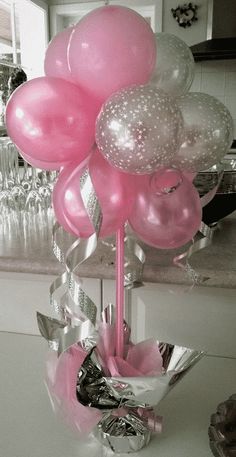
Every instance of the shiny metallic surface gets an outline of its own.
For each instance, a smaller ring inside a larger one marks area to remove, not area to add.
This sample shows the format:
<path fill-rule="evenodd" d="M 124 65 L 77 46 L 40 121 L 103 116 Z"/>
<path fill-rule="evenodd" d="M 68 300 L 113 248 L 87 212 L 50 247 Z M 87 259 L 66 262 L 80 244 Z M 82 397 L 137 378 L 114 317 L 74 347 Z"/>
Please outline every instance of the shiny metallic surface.
<path fill-rule="evenodd" d="M 220 164 L 215 165 L 209 169 L 198 173 L 194 180 L 194 184 L 197 188 L 200 194 L 203 195 L 213 189 L 216 184 L 217 186 L 220 167 L 223 171 L 223 175 L 219 185 L 216 192 L 218 194 L 225 194 L 236 193 L 236 157 L 231 157 L 229 153 L 221 162 Z"/>
<path fill-rule="evenodd" d="M 203 284 L 205 282 L 210 278 L 207 276 L 203 275 L 197 271 L 191 266 L 190 259 L 193 254 L 201 250 L 206 248 L 212 244 L 213 236 L 216 229 L 217 225 L 213 224 L 209 226 L 202 221 L 199 230 L 199 235 L 197 239 L 194 239 L 188 250 L 181 254 L 174 257 L 173 261 L 174 265 L 175 265 L 185 270 L 188 276 L 192 283 L 192 287 Z M 185 261 L 184 263 L 182 262 L 183 258 Z"/>
<path fill-rule="evenodd" d="M 63 231 L 57 222 L 53 229 L 53 252 L 58 260 L 65 265 L 66 271 L 51 284 L 50 291 L 50 301 L 54 310 L 62 319 L 69 320 L 80 317 L 84 319 L 89 319 L 94 326 L 96 322 L 97 310 L 96 305 L 85 292 L 82 287 L 82 283 L 79 277 L 79 267 L 84 262 L 93 254 L 97 246 L 97 241 L 102 221 L 102 212 L 93 185 L 88 169 L 86 169 L 81 177 L 78 187 L 78 192 L 81 191 L 81 195 L 86 209 L 95 231 L 88 239 L 82 239 L 72 240 L 68 248 L 64 251 L 60 246 L 60 234 L 63 238 Z M 59 300 L 55 297 L 57 293 L 63 286 L 64 288 Z"/>
<path fill-rule="evenodd" d="M 149 443 L 151 436 L 151 432 L 136 413 L 128 413 L 126 416 L 122 417 L 113 416 L 112 414 L 103 418 L 98 425 L 95 431 L 95 435 L 104 446 L 109 447 L 116 453 L 130 453 L 139 451 Z"/>
<path fill-rule="evenodd" d="M 41 334 L 48 342 L 51 348 L 57 351 L 59 356 L 73 345 L 75 344 L 82 343 L 82 347 L 89 347 L 89 350 L 96 342 L 96 335 L 94 327 L 90 320 L 83 321 L 77 322 L 76 326 L 72 327 L 66 323 L 57 320 L 37 312 L 37 318 L 39 330 Z"/>
<path fill-rule="evenodd" d="M 96 350 L 92 350 L 83 363 L 78 374 L 77 383 L 77 399 L 84 405 L 106 410 L 123 407 L 132 408 L 142 407 L 143 408 L 156 406 L 160 401 L 173 387 L 199 360 L 204 354 L 203 352 L 165 343 L 157 343 L 163 359 L 163 372 L 160 376 L 152 377 L 106 377 L 96 354 Z"/>
<path fill-rule="evenodd" d="M 229 398 L 229 399 L 224 402 L 219 404 L 217 408 L 217 412 L 211 415 L 211 422 L 208 431 L 210 442 L 210 447 L 215 457 L 236 457 L 236 393 Z"/>
<path fill-rule="evenodd" d="M 127 289 L 131 289 L 143 286 L 142 280 L 144 266 L 146 258 L 143 250 L 136 240 L 130 236 L 126 236 L 125 241 L 125 286 Z"/>

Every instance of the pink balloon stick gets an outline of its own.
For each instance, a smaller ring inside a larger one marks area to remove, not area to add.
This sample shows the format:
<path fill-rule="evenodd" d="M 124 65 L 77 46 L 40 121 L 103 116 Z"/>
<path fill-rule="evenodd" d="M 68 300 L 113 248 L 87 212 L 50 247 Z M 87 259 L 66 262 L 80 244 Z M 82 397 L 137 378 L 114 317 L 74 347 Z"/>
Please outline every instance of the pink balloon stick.
<path fill-rule="evenodd" d="M 116 355 L 123 358 L 124 352 L 124 330 L 123 326 L 124 312 L 124 239 L 125 235 L 124 226 L 123 226 L 117 230 L 116 235 L 116 324 L 115 328 L 116 332 Z"/>

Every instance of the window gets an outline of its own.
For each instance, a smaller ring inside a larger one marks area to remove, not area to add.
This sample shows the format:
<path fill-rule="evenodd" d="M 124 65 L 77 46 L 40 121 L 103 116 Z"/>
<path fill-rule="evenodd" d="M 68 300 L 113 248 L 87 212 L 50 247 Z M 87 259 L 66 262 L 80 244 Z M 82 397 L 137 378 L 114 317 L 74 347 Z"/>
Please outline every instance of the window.
<path fill-rule="evenodd" d="M 37 4 L 31 0 L 0 0 L 0 59 L 1 65 L 5 65 L 12 66 L 21 65 L 27 75 L 28 79 L 38 76 L 43 75 L 43 66 L 45 51 L 48 42 L 47 11 L 47 5 L 41 0 L 37 0 Z"/>

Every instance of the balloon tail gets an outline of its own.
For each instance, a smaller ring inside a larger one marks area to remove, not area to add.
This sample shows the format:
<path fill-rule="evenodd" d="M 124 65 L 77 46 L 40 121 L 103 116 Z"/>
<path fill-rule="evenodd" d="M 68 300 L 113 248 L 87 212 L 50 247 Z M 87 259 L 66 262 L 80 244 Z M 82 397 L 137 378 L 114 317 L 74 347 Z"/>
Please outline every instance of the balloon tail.
<path fill-rule="evenodd" d="M 123 226 L 117 230 L 116 235 L 116 324 L 115 328 L 116 332 L 116 355 L 123 358 L 124 352 L 124 329 L 123 325 L 124 315 L 124 241 L 125 233 L 124 226 Z"/>

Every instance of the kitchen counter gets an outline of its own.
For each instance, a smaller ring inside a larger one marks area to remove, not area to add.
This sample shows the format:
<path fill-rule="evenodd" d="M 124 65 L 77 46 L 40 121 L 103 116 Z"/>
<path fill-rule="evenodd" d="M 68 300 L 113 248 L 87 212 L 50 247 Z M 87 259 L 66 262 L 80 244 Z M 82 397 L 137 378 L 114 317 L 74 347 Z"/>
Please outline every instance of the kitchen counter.
<path fill-rule="evenodd" d="M 12 216 L 6 218 L 2 221 L 0 233 L 0 271 L 30 273 L 50 275 L 58 275 L 64 271 L 63 267 L 54 257 L 51 246 L 51 232 L 53 224 L 53 216 L 50 211 L 47 215 L 43 214 L 31 216 L 27 215 L 20 221 Z M 231 288 L 236 288 L 236 212 L 235 212 L 220 222 L 214 234 L 213 243 L 208 247 L 194 254 L 191 259 L 191 265 L 200 273 L 210 278 L 203 285 L 216 287 Z M 173 258 L 177 251 L 158 250 L 140 243 L 146 254 L 146 260 L 143 277 L 144 282 L 182 284 L 192 284 L 185 272 L 180 268 L 173 266 Z M 81 277 L 113 279 L 115 274 L 114 261 L 114 252 L 108 247 L 99 241 L 95 254 L 79 268 Z M 72 236 L 70 242 L 75 241 Z M 177 252 L 184 252 L 183 248 Z"/>

